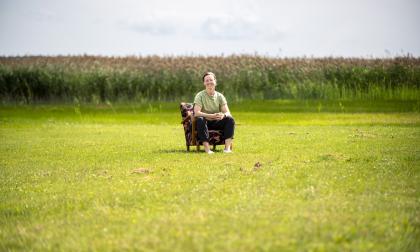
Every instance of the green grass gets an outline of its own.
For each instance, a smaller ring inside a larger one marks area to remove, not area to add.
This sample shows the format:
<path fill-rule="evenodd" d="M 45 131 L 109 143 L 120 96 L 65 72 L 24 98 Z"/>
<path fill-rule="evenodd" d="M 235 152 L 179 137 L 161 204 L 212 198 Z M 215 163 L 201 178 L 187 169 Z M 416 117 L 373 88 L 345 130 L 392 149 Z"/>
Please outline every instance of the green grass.
<path fill-rule="evenodd" d="M 125 104 L 100 106 L 88 105 L 56 105 L 18 106 L 4 105 L 0 107 L 0 251 L 82 251 L 136 250 L 149 251 L 281 251 L 311 250 L 340 251 L 344 250 L 367 251 L 418 251 L 420 247 L 420 149 L 420 119 L 417 102 L 391 102 L 376 103 L 340 102 L 345 109 L 340 109 L 339 102 L 322 102 L 322 109 L 317 108 L 318 101 L 273 101 L 269 102 L 245 102 L 231 105 L 237 124 L 234 151 L 230 156 L 219 151 L 212 156 L 195 152 L 187 153 L 177 105 L 172 103 L 143 105 Z M 136 168 L 146 168 L 149 173 L 132 173 Z M 256 162 L 263 164 L 259 169 L 253 169 Z"/>

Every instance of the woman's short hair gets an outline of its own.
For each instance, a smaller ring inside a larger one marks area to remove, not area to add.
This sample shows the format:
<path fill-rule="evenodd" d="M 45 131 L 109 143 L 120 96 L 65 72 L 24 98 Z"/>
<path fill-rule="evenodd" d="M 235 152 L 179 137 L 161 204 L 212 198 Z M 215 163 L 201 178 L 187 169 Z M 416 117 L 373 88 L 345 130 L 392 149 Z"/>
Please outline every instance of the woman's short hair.
<path fill-rule="evenodd" d="M 216 77 L 214 73 L 212 72 L 207 72 L 203 75 L 202 79 L 204 83 L 204 81 L 205 77 L 209 75 L 212 75 L 216 81 Z"/>

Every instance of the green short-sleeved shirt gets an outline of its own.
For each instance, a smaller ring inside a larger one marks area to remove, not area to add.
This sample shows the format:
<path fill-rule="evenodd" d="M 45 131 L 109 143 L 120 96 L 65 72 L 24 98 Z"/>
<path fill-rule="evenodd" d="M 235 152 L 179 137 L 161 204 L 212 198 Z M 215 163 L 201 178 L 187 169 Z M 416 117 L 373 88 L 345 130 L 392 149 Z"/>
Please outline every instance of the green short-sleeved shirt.
<path fill-rule="evenodd" d="M 216 91 L 215 90 L 215 95 L 211 96 L 207 94 L 206 90 L 202 90 L 195 96 L 194 103 L 198 105 L 202 108 L 201 111 L 205 113 L 211 113 L 209 114 L 221 112 L 221 106 L 227 104 L 226 98 L 220 93 Z"/>

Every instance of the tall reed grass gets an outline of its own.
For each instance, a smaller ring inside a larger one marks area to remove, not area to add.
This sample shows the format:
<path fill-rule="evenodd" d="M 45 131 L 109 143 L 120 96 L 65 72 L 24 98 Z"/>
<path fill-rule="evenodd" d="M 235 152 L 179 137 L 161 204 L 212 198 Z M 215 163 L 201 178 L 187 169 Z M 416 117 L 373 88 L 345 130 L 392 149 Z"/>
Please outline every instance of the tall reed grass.
<path fill-rule="evenodd" d="M 122 101 L 177 101 L 182 100 L 191 101 L 195 93 L 203 88 L 201 77 L 205 71 L 215 72 L 218 80 L 218 90 L 224 93 L 230 100 L 255 99 L 379 99 L 420 100 L 420 59 L 408 56 L 389 59 L 329 58 L 275 58 L 242 55 L 228 57 L 218 56 L 206 57 L 202 56 L 188 57 L 160 57 L 156 56 L 140 57 L 59 56 L 55 57 L 30 56 L 18 57 L 0 57 L 0 97 L 3 102 L 23 102 L 27 103 L 49 101 L 72 102 L 75 98 L 79 101 L 96 103 Z"/>

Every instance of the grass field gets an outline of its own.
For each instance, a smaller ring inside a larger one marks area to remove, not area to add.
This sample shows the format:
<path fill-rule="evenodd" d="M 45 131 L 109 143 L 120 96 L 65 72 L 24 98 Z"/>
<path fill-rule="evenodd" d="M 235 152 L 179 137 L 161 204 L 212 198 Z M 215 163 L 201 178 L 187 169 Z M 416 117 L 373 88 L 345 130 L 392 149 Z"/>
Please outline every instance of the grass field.
<path fill-rule="evenodd" d="M 225 154 L 219 151 L 211 156 L 204 153 L 187 153 L 177 103 L 157 104 L 82 105 L 78 104 L 20 106 L 0 105 L 0 251 L 104 251 L 117 250 L 166 251 L 312 251 L 420 251 L 420 102 L 373 102 L 269 101 L 232 104 L 231 109 L 237 123 L 233 154 Z"/>

